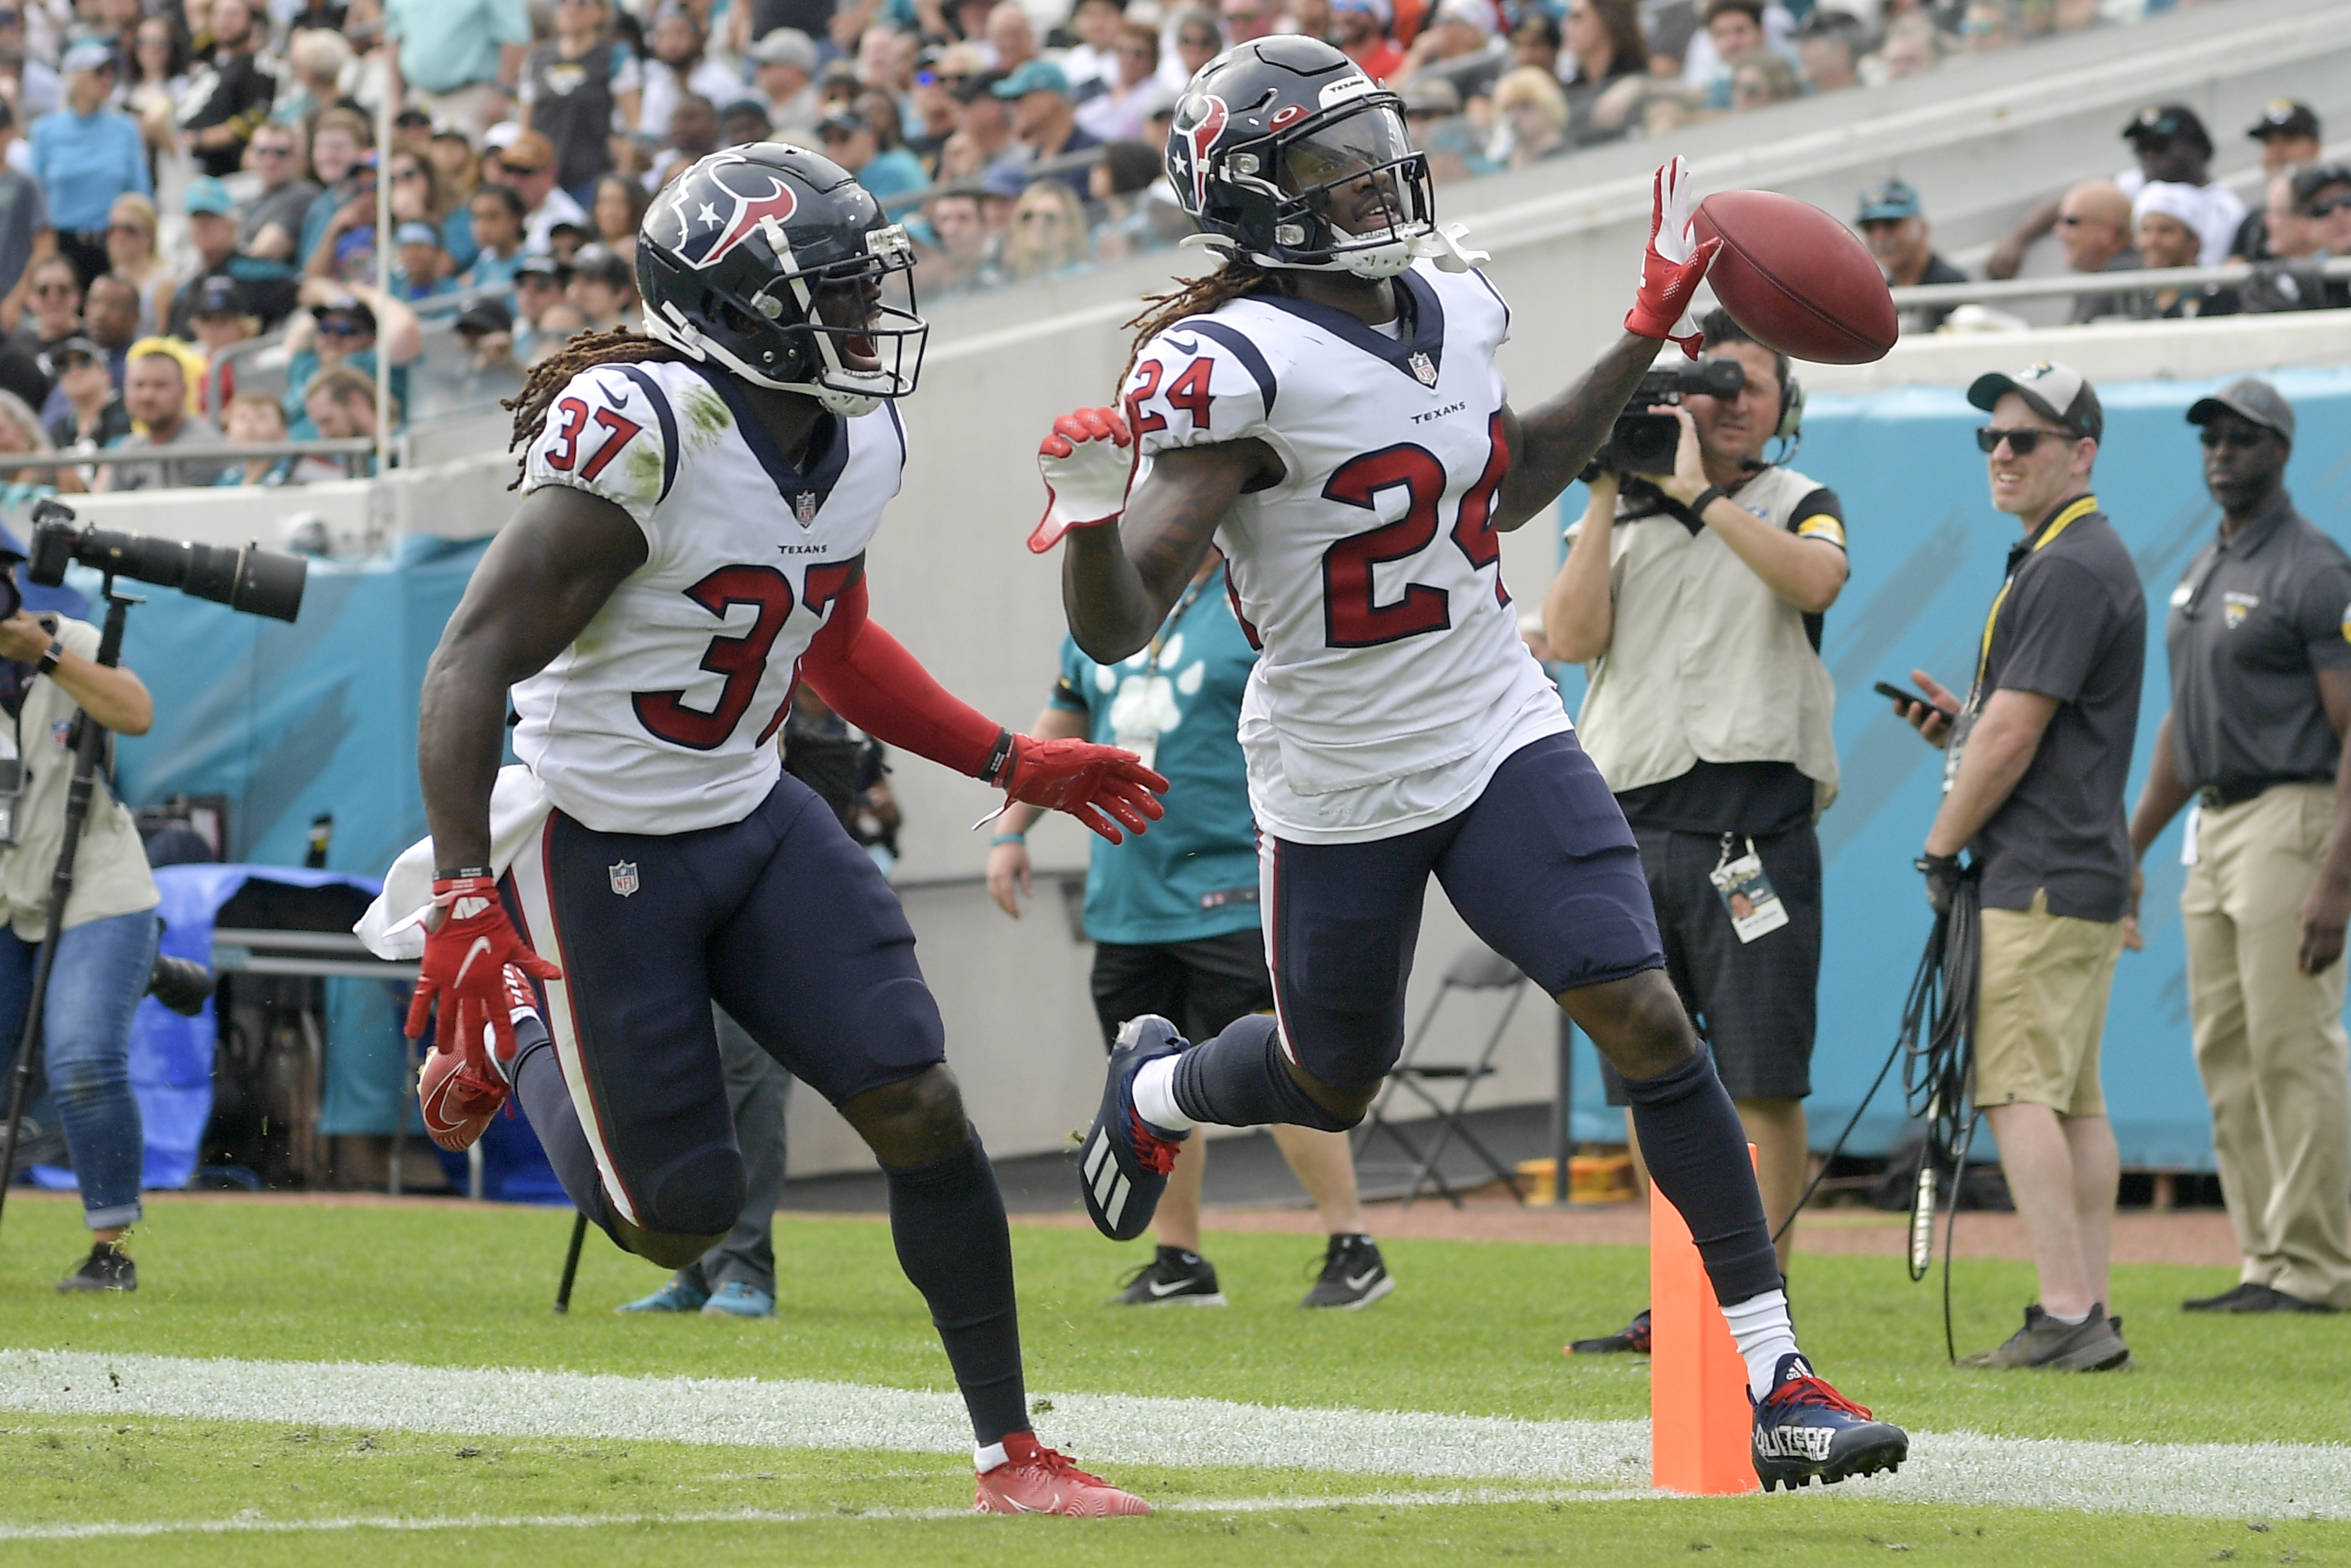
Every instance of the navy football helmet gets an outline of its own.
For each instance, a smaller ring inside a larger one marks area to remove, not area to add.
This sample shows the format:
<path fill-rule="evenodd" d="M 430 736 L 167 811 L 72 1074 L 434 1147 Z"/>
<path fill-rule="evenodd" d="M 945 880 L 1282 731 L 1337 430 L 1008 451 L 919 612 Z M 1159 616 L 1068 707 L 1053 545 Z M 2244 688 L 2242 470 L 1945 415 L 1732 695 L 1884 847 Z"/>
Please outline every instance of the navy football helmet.
<path fill-rule="evenodd" d="M 1207 64 L 1192 79 L 1174 110 L 1165 153 L 1166 171 L 1180 202 L 1209 238 L 1264 267 L 1348 272 L 1369 279 L 1394 277 L 1431 248 L 1436 236 L 1432 184 L 1426 157 L 1406 138 L 1399 97 L 1380 88 L 1337 47 L 1300 35 L 1281 35 L 1243 43 Z"/>
<path fill-rule="evenodd" d="M 711 361 L 761 386 L 806 393 L 837 414 L 856 416 L 914 391 L 928 329 L 916 310 L 912 283 L 913 248 L 902 226 L 887 223 L 873 197 L 836 162 L 798 147 L 767 141 L 729 148 L 705 156 L 661 192 L 643 217 L 635 253 L 647 333 L 698 360 Z"/>

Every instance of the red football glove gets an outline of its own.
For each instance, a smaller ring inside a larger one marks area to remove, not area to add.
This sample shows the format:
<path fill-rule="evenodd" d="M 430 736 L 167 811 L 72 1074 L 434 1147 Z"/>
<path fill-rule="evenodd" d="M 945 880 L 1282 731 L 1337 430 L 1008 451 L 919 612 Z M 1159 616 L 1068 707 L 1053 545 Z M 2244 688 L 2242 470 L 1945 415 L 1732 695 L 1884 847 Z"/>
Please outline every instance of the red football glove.
<path fill-rule="evenodd" d="M 1157 797 L 1169 788 L 1167 779 L 1147 768 L 1130 751 L 1071 738 L 1042 740 L 1025 735 L 1015 737 L 1012 755 L 996 781 L 1010 800 L 1067 812 L 1115 845 L 1123 840 L 1113 819 L 1138 835 L 1146 831 L 1148 821 L 1164 816 L 1164 806 Z"/>
<path fill-rule="evenodd" d="M 1049 492 L 1049 507 L 1027 543 L 1033 553 L 1046 553 L 1071 529 L 1114 522 L 1123 510 L 1140 452 L 1124 418 L 1113 408 L 1081 409 L 1058 419 L 1040 448 L 1039 465 Z"/>
<path fill-rule="evenodd" d="M 1688 313 L 1690 301 L 1721 245 L 1719 238 L 1697 244 L 1692 217 L 1695 182 L 1687 162 L 1677 155 L 1654 174 L 1652 230 L 1644 258 L 1637 297 L 1623 325 L 1635 335 L 1675 341 L 1693 361 L 1698 357 L 1703 335 Z"/>
<path fill-rule="evenodd" d="M 512 927 L 492 876 L 441 878 L 434 883 L 434 903 L 446 916 L 427 934 L 417 982 L 403 1030 L 412 1039 L 422 1035 L 436 998 L 440 1003 L 435 1049 L 465 1051 L 473 1075 L 486 1083 L 501 1081 L 482 1055 L 485 1028 L 493 1029 L 502 1058 L 513 1052 L 513 1032 L 504 968 L 510 963 L 540 980 L 560 978 L 560 967 L 536 954 Z"/>

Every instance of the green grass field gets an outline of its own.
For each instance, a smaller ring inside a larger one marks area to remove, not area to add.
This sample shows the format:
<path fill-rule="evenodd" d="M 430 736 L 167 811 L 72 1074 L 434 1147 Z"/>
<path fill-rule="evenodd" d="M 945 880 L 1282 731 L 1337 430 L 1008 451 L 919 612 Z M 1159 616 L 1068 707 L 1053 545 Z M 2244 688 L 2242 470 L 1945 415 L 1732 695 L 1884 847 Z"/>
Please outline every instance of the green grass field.
<path fill-rule="evenodd" d="M 1774 1499 L 1593 1500 L 1572 1489 L 1309 1471 L 1102 1465 L 1168 1511 L 1148 1521 L 979 1521 L 930 1515 L 969 1506 L 969 1468 L 952 1455 L 369 1429 L 361 1423 L 93 1417 L 0 1408 L 0 1561 L 386 1562 L 456 1551 L 486 1563 L 743 1557 L 755 1561 L 1091 1562 L 1147 1550 L 1154 1562 L 1493 1559 L 1604 1553 L 1609 1561 L 1686 1560 L 1702 1549 L 1803 1562 L 1875 1561 L 1893 1548 L 1949 1563 L 2351 1562 L 2351 1522 L 2288 1517 L 2189 1519 L 1870 1500 L 1866 1483 Z M 779 1317 L 768 1322 L 614 1317 L 609 1308 L 658 1282 L 659 1272 L 591 1236 L 569 1318 L 548 1311 L 569 1214 L 465 1206 L 381 1207 L 225 1202 L 159 1203 L 136 1242 L 144 1287 L 130 1298 L 60 1298 L 49 1289 L 82 1246 L 76 1206 L 13 1195 L 0 1253 L 0 1343 L 9 1349 L 852 1383 L 907 1390 L 952 1386 L 919 1301 L 897 1271 L 884 1225 L 862 1218 L 779 1222 Z M 1301 1312 L 1311 1242 L 1284 1236 L 1218 1235 L 1211 1245 L 1233 1307 L 1127 1312 L 1101 1305 L 1143 1249 L 1112 1247 L 1085 1231 L 1015 1228 L 1031 1393 L 1192 1396 L 1306 1409 L 1416 1411 L 1555 1420 L 1646 1416 L 1648 1375 L 1637 1359 L 1563 1360 L 1561 1341 L 1617 1322 L 1642 1298 L 1646 1257 L 1633 1249 L 1397 1241 L 1387 1248 L 1400 1290 L 1364 1313 Z M 1944 1366 L 1938 1297 L 1887 1260 L 1800 1255 L 1793 1287 L 1806 1347 L 1846 1392 L 1918 1431 L 2131 1442 L 2351 1444 L 2351 1403 L 2341 1392 L 2351 1318 L 2210 1319 L 2179 1313 L 2178 1300 L 2226 1283 L 2220 1271 L 2154 1266 L 2117 1270 L 2115 1295 L 2142 1366 L 2117 1375 L 1967 1377 Z M 2031 1289 L 2025 1265 L 1962 1261 L 1957 1292 L 1962 1350 L 2005 1335 Z M 235 1529 L 33 1540 L 24 1531 L 168 1525 Z M 384 1527 L 392 1518 L 440 1523 L 430 1534 Z M 376 1521 L 321 1533 L 321 1521 Z"/>

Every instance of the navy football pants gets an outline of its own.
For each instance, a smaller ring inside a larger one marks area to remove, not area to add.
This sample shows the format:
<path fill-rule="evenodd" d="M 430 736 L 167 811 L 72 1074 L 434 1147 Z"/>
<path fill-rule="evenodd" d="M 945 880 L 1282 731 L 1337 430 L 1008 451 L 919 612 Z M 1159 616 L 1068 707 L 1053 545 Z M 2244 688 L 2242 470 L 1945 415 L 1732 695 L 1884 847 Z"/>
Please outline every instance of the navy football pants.
<path fill-rule="evenodd" d="M 735 824 L 673 835 L 603 834 L 556 811 L 508 873 L 522 936 L 564 973 L 543 986 L 552 1041 L 604 1191 L 622 1218 L 650 1230 L 716 1236 L 733 1226 L 743 1199 L 743 1174 L 710 1008 L 714 999 L 795 1076 L 836 1104 L 944 1061 L 943 1023 L 914 956 L 914 936 L 892 889 L 818 795 L 786 775 L 757 810 Z"/>

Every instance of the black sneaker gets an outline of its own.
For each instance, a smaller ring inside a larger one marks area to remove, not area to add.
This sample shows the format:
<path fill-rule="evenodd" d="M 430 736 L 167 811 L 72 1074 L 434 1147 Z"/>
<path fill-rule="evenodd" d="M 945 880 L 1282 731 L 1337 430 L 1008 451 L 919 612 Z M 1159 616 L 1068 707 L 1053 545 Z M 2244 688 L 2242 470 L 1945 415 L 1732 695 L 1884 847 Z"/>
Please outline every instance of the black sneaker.
<path fill-rule="evenodd" d="M 1830 1485 L 1854 1476 L 1897 1470 L 1907 1455 L 1907 1434 L 1900 1427 L 1874 1418 L 1868 1409 L 1853 1403 L 1815 1375 L 1801 1353 L 1782 1356 L 1770 1394 L 1755 1406 L 1752 1453 L 1756 1472 L 1764 1490 L 1808 1486 L 1814 1479 Z"/>
<path fill-rule="evenodd" d="M 2228 1291 L 2215 1295 L 2184 1301 L 2180 1309 L 2187 1312 L 2233 1312 L 2261 1309 L 2252 1305 L 2269 1291 L 2269 1288 L 2251 1281 L 2242 1281 Z"/>
<path fill-rule="evenodd" d="M 1395 1289 L 1395 1280 L 1385 1269 L 1383 1255 L 1370 1236 L 1362 1234 L 1331 1235 L 1317 1282 L 1301 1301 L 1302 1307 L 1353 1311 L 1367 1306 Z"/>
<path fill-rule="evenodd" d="M 2270 1287 L 2255 1287 L 2259 1296 L 2248 1300 L 2231 1310 L 2241 1312 L 2276 1312 L 2328 1314 L 2339 1310 L 2328 1304 L 2300 1298 Z"/>
<path fill-rule="evenodd" d="M 58 1282 L 57 1290 L 61 1292 L 86 1291 L 135 1291 L 138 1283 L 135 1263 L 117 1243 L 97 1242 L 78 1270 Z"/>
<path fill-rule="evenodd" d="M 1635 1316 L 1625 1329 L 1614 1334 L 1576 1341 L 1564 1347 L 1563 1354 L 1570 1355 L 1624 1354 L 1648 1354 L 1651 1349 L 1650 1309 L 1645 1308 Z"/>
<path fill-rule="evenodd" d="M 2117 1321 L 2108 1317 L 2102 1303 L 2095 1304 L 2089 1314 L 2079 1323 L 2067 1324 L 2049 1316 L 2037 1302 L 2025 1308 L 2023 1326 L 1998 1347 L 1959 1358 L 1956 1364 L 1961 1369 L 1997 1370 L 2026 1368 L 2058 1371 L 2104 1371 L 2127 1368 L 2132 1363 L 2129 1350 L 2120 1334 Z"/>
<path fill-rule="evenodd" d="M 1159 1246 L 1153 1260 L 1136 1270 L 1124 1282 L 1124 1290 L 1107 1304 L 1143 1307 L 1175 1304 L 1207 1307 L 1227 1305 L 1214 1266 L 1201 1255 L 1177 1248 Z"/>

